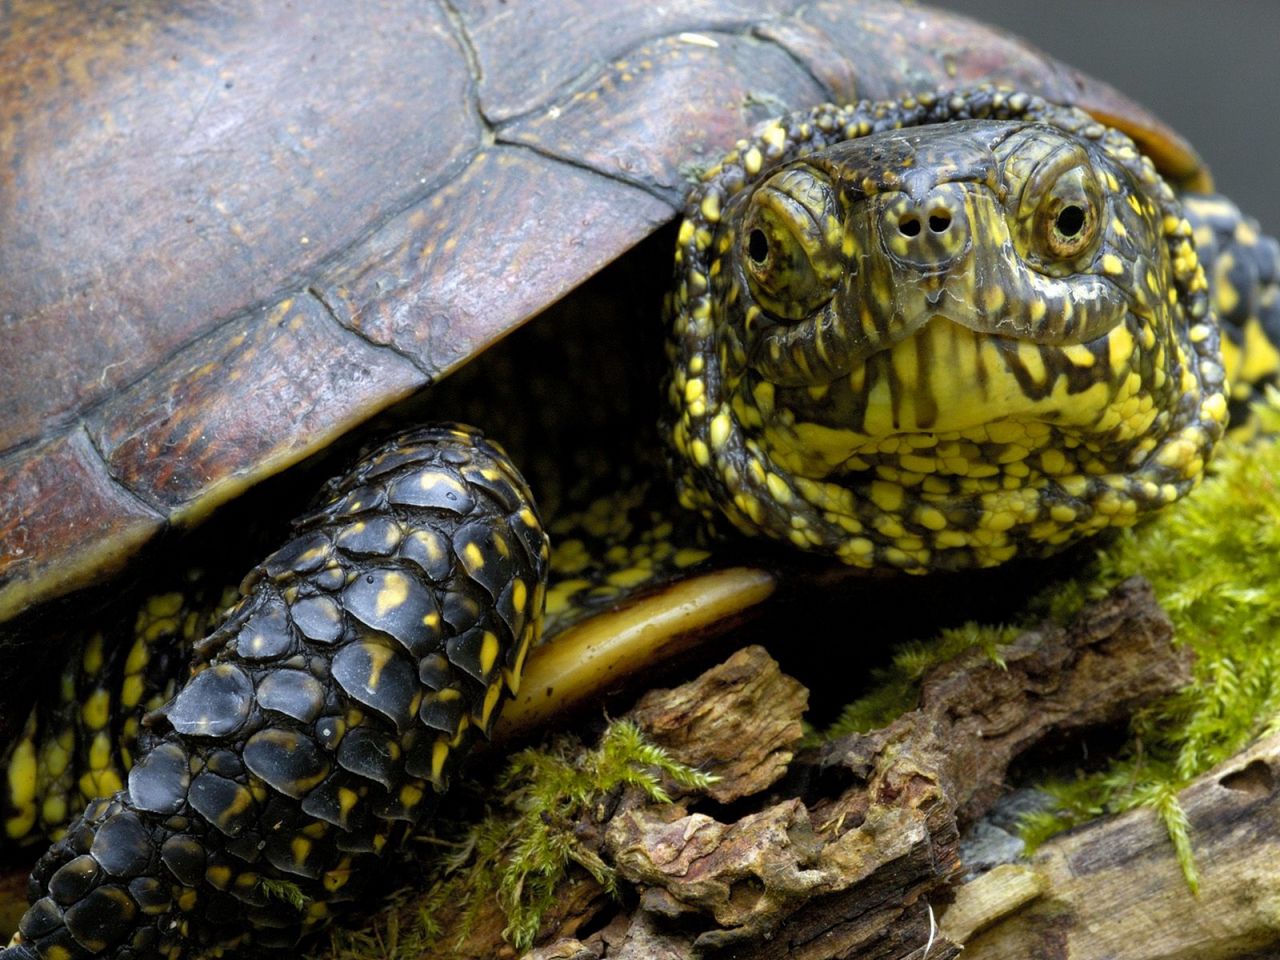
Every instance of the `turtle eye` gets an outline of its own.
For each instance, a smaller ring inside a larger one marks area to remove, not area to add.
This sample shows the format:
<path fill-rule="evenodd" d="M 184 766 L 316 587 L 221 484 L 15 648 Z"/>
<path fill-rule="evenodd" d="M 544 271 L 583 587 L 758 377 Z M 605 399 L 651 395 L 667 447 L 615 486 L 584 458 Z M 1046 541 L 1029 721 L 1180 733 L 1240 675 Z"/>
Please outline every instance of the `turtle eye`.
<path fill-rule="evenodd" d="M 1037 210 L 1034 230 L 1038 248 L 1047 259 L 1059 261 L 1073 261 L 1092 251 L 1099 234 L 1101 203 L 1098 185 L 1091 172 L 1084 168 L 1077 167 L 1058 177 Z"/>
<path fill-rule="evenodd" d="M 754 192 L 743 217 L 739 257 L 753 298 L 770 314 L 784 320 L 801 320 L 832 298 L 840 275 L 838 256 L 840 230 L 834 195 L 828 182 L 808 169 L 790 168 L 775 175 Z"/>

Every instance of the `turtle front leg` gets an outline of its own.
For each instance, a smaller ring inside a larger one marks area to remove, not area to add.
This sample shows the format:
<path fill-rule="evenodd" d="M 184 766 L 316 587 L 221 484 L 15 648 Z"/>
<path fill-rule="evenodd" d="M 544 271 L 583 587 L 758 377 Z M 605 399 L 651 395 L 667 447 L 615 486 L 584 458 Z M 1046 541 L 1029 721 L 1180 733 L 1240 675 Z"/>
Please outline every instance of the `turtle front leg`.
<path fill-rule="evenodd" d="M 471 429 L 446 425 L 404 433 L 326 489 L 326 503 L 296 523 L 293 537 L 245 577 L 240 600 L 217 630 L 198 645 L 192 676 L 171 702 L 151 716 L 125 790 L 92 803 L 38 863 L 31 877 L 31 905 L 2 960 L 173 957 L 245 944 L 286 946 L 328 918 L 332 903 L 352 898 L 384 850 L 412 831 L 428 814 L 462 748 L 479 732 L 488 733 L 541 627 L 549 548 L 525 483 L 500 450 Z M 302 893 L 301 908 L 279 899 L 279 890 Z"/>

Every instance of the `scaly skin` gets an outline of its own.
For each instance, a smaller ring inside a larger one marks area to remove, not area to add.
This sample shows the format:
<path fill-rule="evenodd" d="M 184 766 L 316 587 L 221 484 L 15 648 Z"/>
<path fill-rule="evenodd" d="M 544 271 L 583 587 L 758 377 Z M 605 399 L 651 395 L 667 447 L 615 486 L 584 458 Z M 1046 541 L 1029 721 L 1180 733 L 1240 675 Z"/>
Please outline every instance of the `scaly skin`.
<path fill-rule="evenodd" d="M 1077 112 L 987 89 L 935 99 L 819 109 L 775 122 L 709 170 L 693 194 L 680 235 L 671 317 L 668 431 L 681 503 L 707 518 L 859 565 L 920 571 L 1000 563 L 1017 554 L 1045 554 L 1103 527 L 1126 525 L 1183 495 L 1198 479 L 1227 418 L 1223 368 L 1205 278 L 1177 199 L 1128 139 Z M 294 538 L 247 577 L 245 598 L 198 648 L 193 679 L 148 721 L 125 789 L 92 804 L 37 865 L 20 942 L 0 959 L 199 955 L 241 943 L 288 945 L 356 892 L 378 854 L 422 821 L 466 739 L 493 721 L 543 617 L 549 551 L 522 482 L 500 454 L 476 435 L 442 428 L 400 438 L 333 487 L 331 504 L 300 521 Z M 566 618 L 598 591 L 604 599 L 702 561 L 704 542 L 680 550 L 640 493 L 624 512 L 594 505 L 581 512 L 563 546 L 552 614 Z M 1237 236 L 1223 250 L 1258 249 L 1254 283 L 1227 269 L 1233 296 L 1274 297 L 1275 251 Z M 285 877 L 310 898 L 300 915 L 270 901 L 264 883 Z M 621 531 L 630 538 L 596 559 L 587 547 Z M 105 766 L 90 788 L 109 789 L 117 767 Z M 117 700 L 135 708 L 149 694 L 132 689 Z M 35 817 L 34 793 L 11 829 Z M 66 797 L 66 763 L 50 781 Z"/>

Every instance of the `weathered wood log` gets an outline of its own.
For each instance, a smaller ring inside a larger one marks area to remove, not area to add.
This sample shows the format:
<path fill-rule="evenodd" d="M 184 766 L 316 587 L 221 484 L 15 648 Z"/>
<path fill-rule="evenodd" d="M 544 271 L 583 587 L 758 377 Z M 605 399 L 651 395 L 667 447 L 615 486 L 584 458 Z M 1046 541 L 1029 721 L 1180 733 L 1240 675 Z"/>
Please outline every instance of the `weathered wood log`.
<path fill-rule="evenodd" d="M 1194 896 L 1183 877 L 1164 827 L 1152 811 L 1141 809 L 1090 823 L 1044 844 L 1030 863 L 1003 866 L 962 886 L 941 922 L 942 933 L 964 944 L 966 960 L 1184 960 L 1231 960 L 1280 956 L 1280 733 L 1266 738 L 1189 786 L 1178 798 L 1188 819 L 1200 882 L 1200 894 Z"/>

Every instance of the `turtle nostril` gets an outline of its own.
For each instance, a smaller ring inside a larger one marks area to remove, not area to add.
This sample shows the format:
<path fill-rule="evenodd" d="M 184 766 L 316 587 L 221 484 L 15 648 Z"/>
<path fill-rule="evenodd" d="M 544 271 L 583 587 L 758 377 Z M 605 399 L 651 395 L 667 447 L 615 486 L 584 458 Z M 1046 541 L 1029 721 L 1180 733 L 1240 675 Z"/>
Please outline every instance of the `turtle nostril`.
<path fill-rule="evenodd" d="M 942 233 L 947 231 L 951 224 L 952 220 L 950 214 L 945 211 L 939 210 L 930 215 L 929 220 L 929 226 L 932 232 L 937 233 Z"/>
<path fill-rule="evenodd" d="M 914 216 L 906 216 L 899 221 L 898 228 L 901 234 L 908 237 L 914 237 L 920 234 L 922 228 L 919 219 Z"/>

